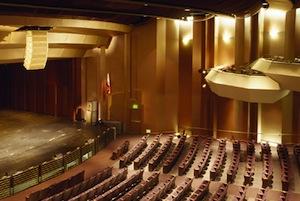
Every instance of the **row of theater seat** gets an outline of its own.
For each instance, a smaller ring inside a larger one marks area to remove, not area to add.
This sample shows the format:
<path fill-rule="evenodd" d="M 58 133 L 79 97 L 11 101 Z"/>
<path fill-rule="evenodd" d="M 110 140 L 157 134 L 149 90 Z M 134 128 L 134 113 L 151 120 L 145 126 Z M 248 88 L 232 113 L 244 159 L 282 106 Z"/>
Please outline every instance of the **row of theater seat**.
<path fill-rule="evenodd" d="M 236 140 L 233 143 L 233 154 L 231 164 L 227 172 L 227 183 L 232 183 L 234 180 L 235 176 L 236 176 L 239 165 L 240 159 L 240 150 L 241 144 L 240 146 L 240 141 Z"/>
<path fill-rule="evenodd" d="M 80 183 L 84 180 L 84 171 L 82 171 L 77 174 L 67 179 L 63 180 L 48 187 L 39 191 L 34 192 L 30 194 L 30 195 L 26 197 L 26 201 L 39 201 L 45 199 L 63 191 L 66 189 L 70 188 Z"/>
<path fill-rule="evenodd" d="M 233 201 L 242 201 L 246 200 L 246 191 L 247 191 L 245 186 L 241 186 L 239 190 L 237 195 L 234 196 Z"/>
<path fill-rule="evenodd" d="M 204 148 L 201 155 L 199 163 L 197 165 L 194 170 L 194 177 L 198 178 L 199 177 L 201 176 L 205 169 L 208 165 L 210 158 L 212 152 L 210 148 L 211 140 L 211 138 L 208 138 L 204 146 Z"/>
<path fill-rule="evenodd" d="M 154 171 L 155 169 L 161 162 L 164 157 L 170 149 L 172 145 L 173 135 L 169 135 L 169 136 L 166 141 L 159 150 L 149 162 L 149 167 L 148 165 L 149 171 Z"/>
<path fill-rule="evenodd" d="M 129 142 L 127 139 L 124 143 L 123 143 L 118 147 L 117 148 L 117 149 L 113 151 L 111 158 L 112 160 L 116 160 L 117 159 L 128 152 L 130 143 Z"/>
<path fill-rule="evenodd" d="M 182 183 L 173 190 L 171 194 L 169 194 L 167 198 L 164 200 L 169 201 L 178 201 L 185 197 L 186 194 L 191 190 L 192 180 L 191 178 L 186 178 Z"/>
<path fill-rule="evenodd" d="M 192 194 L 187 200 L 188 201 L 197 201 L 204 200 L 204 198 L 209 192 L 209 187 L 210 181 L 206 180 L 204 180 L 200 185 Z"/>
<path fill-rule="evenodd" d="M 247 158 L 245 171 L 244 176 L 244 185 L 251 184 L 252 184 L 254 174 L 255 158 L 255 146 L 253 142 L 247 142 Z"/>
<path fill-rule="evenodd" d="M 137 172 L 133 174 L 130 178 L 122 182 L 115 186 L 111 189 L 100 195 L 95 198 L 94 201 L 105 201 L 116 200 L 130 190 L 139 183 L 140 183 L 143 178 L 143 170 L 138 170 Z"/>
<path fill-rule="evenodd" d="M 271 149 L 269 144 L 267 143 L 263 143 L 261 144 L 262 154 L 263 167 L 262 182 L 262 187 L 264 188 L 273 186 L 272 185 L 273 171 L 272 160 Z"/>
<path fill-rule="evenodd" d="M 187 154 L 183 160 L 180 164 L 178 168 L 178 175 L 181 176 L 186 172 L 191 165 L 198 151 L 200 142 L 200 138 L 197 136 L 198 137 L 193 137 L 192 143 Z"/>
<path fill-rule="evenodd" d="M 255 201 L 266 201 L 267 199 L 267 193 L 268 189 L 261 188 L 261 190 L 260 188 L 256 196 Z"/>
<path fill-rule="evenodd" d="M 186 140 L 186 136 L 184 135 L 183 134 L 180 138 L 179 142 L 176 147 L 172 152 L 167 158 L 164 162 L 163 167 L 163 173 L 167 173 L 171 171 L 172 168 L 175 164 L 184 147 L 185 142 Z"/>
<path fill-rule="evenodd" d="M 120 201 L 134 201 L 139 200 L 147 193 L 156 186 L 159 182 L 159 172 L 155 172 L 145 180 L 141 181 L 141 183 L 136 186 L 130 191 L 124 195 L 124 196 L 117 200 Z"/>
<path fill-rule="evenodd" d="M 225 200 L 226 196 L 227 196 L 227 192 L 228 186 L 226 183 L 222 183 L 219 187 L 218 189 L 212 196 L 209 200 L 210 201 L 221 201 Z"/>
<path fill-rule="evenodd" d="M 141 152 L 143 153 L 137 157 L 134 161 L 134 168 L 135 170 L 138 169 L 144 164 L 151 159 L 149 158 L 152 157 L 157 149 L 160 145 L 160 141 L 159 143 L 160 137 L 162 135 L 157 135 L 151 144 L 147 147 L 145 151 Z"/>
<path fill-rule="evenodd" d="M 277 152 L 279 157 L 281 169 L 281 174 L 282 190 L 287 191 L 289 190 L 289 156 L 287 147 L 283 145 L 278 145 L 277 148 Z"/>
<path fill-rule="evenodd" d="M 224 164 L 226 160 L 226 140 L 220 140 L 216 158 L 214 161 L 212 168 L 210 170 L 210 180 L 215 180 L 217 177 L 221 172 L 222 167 Z"/>
<path fill-rule="evenodd" d="M 141 201 L 155 201 L 160 200 L 167 195 L 168 192 L 175 187 L 175 176 L 169 176 L 166 180 L 165 182 L 162 182 L 157 185 L 153 190 L 141 199 Z"/>
<path fill-rule="evenodd" d="M 287 192 L 286 191 L 282 191 L 280 194 L 280 196 L 279 201 L 287 201 L 288 200 L 287 196 Z"/>
<path fill-rule="evenodd" d="M 119 167 L 122 168 L 126 167 L 127 165 L 128 164 L 132 162 L 147 146 L 147 136 L 143 136 L 140 141 L 131 149 L 126 154 L 122 156 L 119 162 Z"/>
<path fill-rule="evenodd" d="M 127 178 L 128 171 L 125 167 L 124 169 L 121 169 L 117 174 L 112 176 L 100 183 L 90 188 L 84 188 L 84 191 L 78 191 L 77 195 L 73 197 L 74 196 L 69 197 L 70 201 L 81 201 L 91 199 L 95 197 L 95 195 L 100 195 L 115 186 L 119 183 L 123 181 Z M 77 189 L 73 189 L 74 191 Z"/>

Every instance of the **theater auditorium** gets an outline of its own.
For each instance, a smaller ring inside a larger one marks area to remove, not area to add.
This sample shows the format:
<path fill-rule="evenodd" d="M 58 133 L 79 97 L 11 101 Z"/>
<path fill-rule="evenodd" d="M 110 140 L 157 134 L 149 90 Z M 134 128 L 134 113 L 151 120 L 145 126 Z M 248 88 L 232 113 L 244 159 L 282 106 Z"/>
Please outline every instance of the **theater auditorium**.
<path fill-rule="evenodd" d="M 0 201 L 209 201 L 300 201 L 300 0 L 171 0 L 50 0 L 44 1 L 0 0 Z"/>

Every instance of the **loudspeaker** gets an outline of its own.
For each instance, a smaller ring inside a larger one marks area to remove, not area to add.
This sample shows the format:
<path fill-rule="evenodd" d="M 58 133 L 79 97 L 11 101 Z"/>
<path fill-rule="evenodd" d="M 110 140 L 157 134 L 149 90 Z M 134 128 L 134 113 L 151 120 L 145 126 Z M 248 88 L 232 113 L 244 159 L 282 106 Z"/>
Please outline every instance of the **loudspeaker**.
<path fill-rule="evenodd" d="M 26 45 L 25 52 L 24 67 L 28 70 L 33 70 L 44 69 L 47 61 L 48 51 L 48 32 L 46 31 L 36 30 L 32 30 L 30 31 L 26 31 Z"/>

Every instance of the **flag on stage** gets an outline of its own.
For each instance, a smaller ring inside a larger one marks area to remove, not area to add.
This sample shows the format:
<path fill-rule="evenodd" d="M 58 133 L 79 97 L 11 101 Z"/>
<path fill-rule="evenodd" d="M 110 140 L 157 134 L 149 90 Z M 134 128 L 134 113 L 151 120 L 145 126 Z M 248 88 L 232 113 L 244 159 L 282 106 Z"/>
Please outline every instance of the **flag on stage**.
<path fill-rule="evenodd" d="M 109 73 L 107 73 L 106 80 L 106 93 L 107 95 L 111 94 L 111 84 L 110 77 Z"/>

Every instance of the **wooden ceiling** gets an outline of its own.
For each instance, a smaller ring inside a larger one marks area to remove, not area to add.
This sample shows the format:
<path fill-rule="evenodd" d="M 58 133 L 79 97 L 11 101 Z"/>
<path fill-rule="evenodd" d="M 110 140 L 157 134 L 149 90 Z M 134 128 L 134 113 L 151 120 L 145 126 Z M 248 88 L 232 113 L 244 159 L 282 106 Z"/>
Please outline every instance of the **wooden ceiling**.
<path fill-rule="evenodd" d="M 19 15 L 44 17 L 67 18 L 98 20 L 121 23 L 129 25 L 134 25 L 142 23 L 154 17 L 163 17 L 175 19 L 181 19 L 184 17 L 192 15 L 195 16 L 203 16 L 206 14 L 242 15 L 250 14 L 257 11 L 261 6 L 263 0 L 210 0 L 206 1 L 194 0 L 147 0 L 143 1 L 135 0 L 47 0 L 49 1 L 41 0 L 1 0 L 0 5 L 0 13 L 6 15 Z"/>

